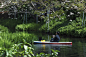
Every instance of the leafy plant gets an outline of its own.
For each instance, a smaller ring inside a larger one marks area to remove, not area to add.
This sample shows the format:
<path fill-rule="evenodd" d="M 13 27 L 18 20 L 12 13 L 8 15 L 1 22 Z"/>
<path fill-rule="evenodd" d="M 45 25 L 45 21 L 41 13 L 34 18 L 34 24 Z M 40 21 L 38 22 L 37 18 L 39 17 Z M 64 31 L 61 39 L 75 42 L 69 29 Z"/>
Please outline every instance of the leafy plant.
<path fill-rule="evenodd" d="M 9 31 L 7 27 L 0 25 L 0 32 L 8 32 Z"/>
<path fill-rule="evenodd" d="M 57 49 L 56 51 L 52 50 L 52 54 L 48 54 L 42 53 L 36 55 L 36 56 L 33 54 L 33 50 L 34 50 L 32 47 L 32 45 L 28 43 L 23 39 L 23 43 L 16 44 L 12 45 L 12 47 L 8 49 L 4 48 L 2 48 L 4 49 L 0 48 L 0 56 L 3 57 L 1 56 L 7 57 L 11 57 L 18 56 L 16 57 L 20 56 L 29 57 L 27 56 L 31 57 L 47 57 L 52 56 L 53 57 L 57 57 L 59 51 Z"/>
<path fill-rule="evenodd" d="M 21 31 L 27 30 L 29 31 L 34 30 L 32 31 L 36 30 L 34 31 L 39 30 L 37 29 L 41 26 L 38 24 L 34 23 L 31 23 L 27 24 L 21 24 L 16 26 L 16 30 L 20 31 L 23 30 Z"/>
<path fill-rule="evenodd" d="M 10 48 L 8 49 L 5 48 L 0 50 L 1 51 L 0 56 L 4 56 L 3 55 L 6 57 L 10 57 L 9 56 L 11 57 L 18 56 L 27 56 L 31 57 L 34 56 L 33 51 L 32 53 L 33 48 L 31 48 L 31 44 L 27 43 L 23 38 L 23 43 L 15 44 Z"/>
<path fill-rule="evenodd" d="M 3 25 L 3 27 L 2 25 L 3 30 L 7 31 L 9 30 L 9 33 L 10 32 L 14 32 L 15 30 L 16 25 L 23 23 L 22 22 L 22 20 L 16 19 L 0 19 L 0 24 Z M 5 28 L 3 28 L 4 26 Z M 7 30 L 7 29 L 8 29 L 8 30 Z"/>
<path fill-rule="evenodd" d="M 28 43 L 32 43 L 33 40 L 38 40 L 37 36 L 33 34 L 29 34 L 25 32 L 17 32 L 15 33 L 0 33 L 0 36 L 3 41 L 6 40 L 9 42 L 10 41 L 17 44 L 18 43 L 24 42 L 23 41 L 24 38 Z"/>

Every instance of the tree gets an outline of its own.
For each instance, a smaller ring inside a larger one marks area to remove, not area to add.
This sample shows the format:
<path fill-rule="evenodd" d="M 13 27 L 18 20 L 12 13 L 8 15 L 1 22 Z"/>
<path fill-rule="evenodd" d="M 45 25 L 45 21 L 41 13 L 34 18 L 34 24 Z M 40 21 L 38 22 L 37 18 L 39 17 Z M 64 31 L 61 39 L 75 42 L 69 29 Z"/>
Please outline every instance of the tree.
<path fill-rule="evenodd" d="M 13 4 L 17 5 L 18 9 L 18 11 L 21 11 L 22 13 L 22 7 L 24 12 L 25 8 L 26 10 L 27 8 L 28 12 L 32 12 L 30 13 L 32 14 L 36 15 L 35 14 L 41 17 L 42 19 L 43 17 L 46 22 L 47 18 L 46 15 L 47 17 L 47 10 L 50 9 L 50 15 L 49 13 L 50 19 L 52 19 L 61 15 L 64 13 L 66 14 L 67 18 L 67 19 L 70 18 L 69 19 L 69 21 L 72 16 L 72 20 L 74 20 L 77 18 L 73 19 L 75 18 L 73 16 L 77 17 L 77 15 L 80 16 L 77 14 L 81 14 L 79 13 L 78 12 L 83 9 L 83 7 L 84 3 L 79 3 L 81 2 L 85 2 L 83 1 L 79 1 L 73 0 L 69 1 L 63 0 L 24 0 L 26 1 L 22 0 L 23 1 L 19 0 L 16 1 L 12 0 L 8 0 L 11 1 L 8 5 L 12 5 Z M 69 14 L 71 14 L 72 13 L 75 15 L 71 15 L 70 16 L 69 18 L 68 15 L 69 17 Z M 29 9 L 30 9 L 32 10 L 30 11 Z M 29 6 L 28 7 L 28 5 L 29 5 Z M 82 7 L 81 8 L 81 6 L 82 6 Z M 68 10 L 69 10 L 69 11 L 68 12 Z M 72 12 L 71 13 L 71 11 L 72 11 Z"/>

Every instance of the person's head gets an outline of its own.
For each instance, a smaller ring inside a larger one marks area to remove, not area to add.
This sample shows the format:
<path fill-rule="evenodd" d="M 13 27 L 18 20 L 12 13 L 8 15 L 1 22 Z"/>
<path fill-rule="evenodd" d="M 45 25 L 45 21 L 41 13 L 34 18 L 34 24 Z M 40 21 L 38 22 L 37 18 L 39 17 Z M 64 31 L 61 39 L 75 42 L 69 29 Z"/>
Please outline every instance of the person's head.
<path fill-rule="evenodd" d="M 56 35 L 52 35 L 54 39 L 55 36 Z"/>
<path fill-rule="evenodd" d="M 56 32 L 56 35 L 59 35 L 59 32 Z"/>

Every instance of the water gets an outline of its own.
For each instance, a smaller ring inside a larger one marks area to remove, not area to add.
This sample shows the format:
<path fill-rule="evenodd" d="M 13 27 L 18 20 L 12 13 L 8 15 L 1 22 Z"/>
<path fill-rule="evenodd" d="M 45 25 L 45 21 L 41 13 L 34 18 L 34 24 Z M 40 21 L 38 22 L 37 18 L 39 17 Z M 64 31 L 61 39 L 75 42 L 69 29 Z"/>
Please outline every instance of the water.
<path fill-rule="evenodd" d="M 80 39 L 76 38 L 70 38 L 72 39 L 68 38 L 63 38 L 59 41 L 62 41 L 66 42 L 64 41 L 68 42 L 66 41 L 70 42 L 71 41 L 72 42 L 72 46 L 70 45 L 63 45 L 65 46 L 61 45 L 57 45 L 45 44 L 34 44 L 33 46 L 34 50 L 34 54 L 37 54 L 38 52 L 38 54 L 42 52 L 46 53 L 47 54 L 51 54 L 52 53 L 51 49 L 55 50 L 59 50 L 61 52 L 58 53 L 58 57 L 86 57 L 86 44 L 85 39 L 82 39 L 78 38 Z"/>

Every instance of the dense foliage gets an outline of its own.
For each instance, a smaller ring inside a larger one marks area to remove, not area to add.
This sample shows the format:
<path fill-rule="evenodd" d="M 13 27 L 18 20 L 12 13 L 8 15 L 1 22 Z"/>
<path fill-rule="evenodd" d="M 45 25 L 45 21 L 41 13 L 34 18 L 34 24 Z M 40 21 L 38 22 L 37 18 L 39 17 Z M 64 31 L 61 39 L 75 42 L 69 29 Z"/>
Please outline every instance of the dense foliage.
<path fill-rule="evenodd" d="M 59 51 L 57 49 L 56 51 L 52 50 L 52 54 L 48 54 L 42 53 L 34 55 L 33 50 L 35 49 L 33 49 L 31 44 L 27 43 L 23 38 L 23 42 L 21 43 L 12 45 L 12 47 L 10 48 L 0 48 L 0 56 L 3 57 L 11 57 L 18 56 L 16 57 L 20 56 L 29 57 L 27 56 L 32 57 L 48 57 L 52 56 L 53 57 L 57 57 Z"/>
<path fill-rule="evenodd" d="M 28 23 L 30 24 L 20 24 L 16 26 L 16 30 L 19 31 L 29 31 L 27 32 L 31 31 L 35 31 L 39 29 L 38 28 L 40 27 L 40 24 L 32 23 Z"/>
<path fill-rule="evenodd" d="M 58 18 L 54 20 L 51 20 L 49 23 L 49 29 L 50 33 L 54 34 L 56 31 L 59 31 L 61 35 L 63 35 L 73 37 L 82 37 L 80 38 L 85 37 L 85 32 L 86 34 L 85 28 L 86 30 L 85 24 L 83 27 L 82 24 L 82 18 L 78 17 L 77 19 L 76 17 L 76 20 L 69 21 L 67 20 L 63 17 L 63 18 L 59 20 Z M 47 31 L 48 27 L 46 24 L 46 22 L 42 27 L 41 25 L 41 28 L 38 29 L 42 31 Z"/>
<path fill-rule="evenodd" d="M 8 32 L 9 31 L 8 28 L 0 25 L 0 33 L 4 32 Z"/>
<path fill-rule="evenodd" d="M 38 40 L 36 36 L 34 34 L 30 34 L 23 32 L 19 32 L 15 33 L 0 33 L 0 40 L 1 38 L 0 43 L 1 45 L 6 47 L 7 48 L 11 47 L 10 46 L 10 44 L 15 43 L 13 44 L 22 43 L 23 42 L 23 38 L 24 40 L 25 38 L 26 42 L 31 43 L 35 40 Z"/>
<path fill-rule="evenodd" d="M 77 18 L 77 19 L 73 21 L 68 23 L 68 25 L 61 27 L 60 27 L 57 31 L 61 32 L 59 33 L 66 36 L 77 37 L 81 37 L 82 38 L 86 36 L 84 35 L 86 32 L 85 30 L 86 28 L 85 26 L 82 26 L 82 19 L 81 18 Z"/>
<path fill-rule="evenodd" d="M 13 15 L 12 19 L 0 19 L 0 47 L 1 45 L 0 52 L 0 56 L 5 56 L 9 57 L 10 56 L 12 57 L 16 55 L 16 56 L 20 56 L 19 55 L 27 57 L 28 55 L 29 57 L 33 56 L 35 57 L 32 51 L 33 49 L 34 48 L 27 46 L 31 44 L 28 43 L 32 43 L 34 40 L 38 40 L 38 36 L 35 35 L 38 33 L 34 34 L 28 33 L 29 31 L 33 32 L 34 31 L 39 32 L 39 31 L 43 33 L 47 32 L 49 27 L 49 32 L 53 34 L 57 31 L 59 31 L 61 35 L 69 36 L 74 37 L 82 37 L 80 38 L 86 37 L 86 32 L 85 21 L 86 21 L 84 17 L 84 13 L 83 15 L 82 13 L 86 12 L 83 10 L 85 5 L 84 0 L 79 2 L 78 0 L 77 2 L 73 1 L 68 2 L 66 1 L 67 2 L 60 0 L 62 1 L 56 0 L 29 0 L 31 1 L 27 0 L 29 1 L 19 1 L 18 3 L 14 3 L 12 2 L 14 1 L 10 1 L 13 3 L 9 3 L 9 5 L 6 5 L 8 6 L 3 9 L 8 9 L 10 17 L 11 16 Z M 40 57 L 41 56 L 46 57 L 53 56 L 53 57 L 58 55 L 57 51 L 52 50 L 53 52 L 50 56 L 50 54 L 41 53 L 36 55 L 36 57 Z M 36 24 L 35 22 L 37 18 L 37 16 L 41 18 L 38 18 L 39 21 L 39 19 L 43 19 L 45 20 L 41 21 L 43 24 L 40 23 Z M 14 18 L 16 12 L 17 14 L 17 16 L 15 17 L 19 17 L 18 18 Z M 84 21 L 84 26 L 82 26 L 82 22 Z M 49 22 L 49 26 L 48 28 L 48 24 Z M 82 2 L 84 3 L 79 3 Z M 26 22 L 27 24 L 24 23 Z M 35 23 L 32 23 L 33 22 Z"/>
<path fill-rule="evenodd" d="M 9 30 L 9 32 L 15 32 L 15 29 L 16 25 L 20 24 L 24 21 L 17 19 L 0 19 L 0 25 L 2 25 L 8 28 Z M 5 29 L 4 27 L 3 31 Z M 2 28 L 2 27 L 1 26 L 1 28 Z"/>

